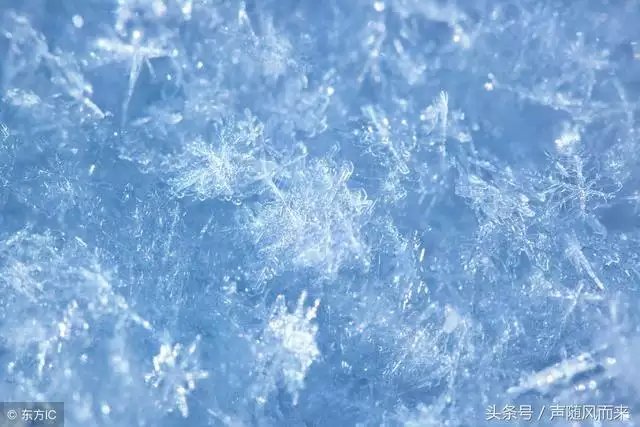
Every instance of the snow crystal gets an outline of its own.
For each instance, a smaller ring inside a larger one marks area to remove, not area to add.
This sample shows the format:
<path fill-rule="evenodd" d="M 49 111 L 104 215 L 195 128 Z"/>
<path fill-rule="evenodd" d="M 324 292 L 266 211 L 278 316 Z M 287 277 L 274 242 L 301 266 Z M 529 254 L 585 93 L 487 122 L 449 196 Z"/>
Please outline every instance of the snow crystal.
<path fill-rule="evenodd" d="M 181 414 L 185 418 L 189 416 L 189 410 L 187 401 L 187 397 L 196 387 L 196 381 L 207 378 L 209 374 L 208 372 L 198 369 L 197 361 L 194 357 L 200 337 L 197 337 L 195 341 L 185 350 L 181 344 L 176 344 L 172 346 L 168 344 L 162 344 L 158 354 L 153 357 L 153 368 L 152 372 L 145 374 L 145 380 L 151 387 L 161 389 L 161 402 L 166 403 L 168 400 L 177 406 Z M 169 407 L 169 412 L 173 411 L 173 407 Z"/>
<path fill-rule="evenodd" d="M 259 250 L 267 260 L 283 264 L 283 268 L 292 267 L 309 267 L 317 269 L 322 273 L 331 275 L 337 273 L 343 263 L 353 261 L 368 264 L 368 253 L 362 230 L 367 216 L 373 205 L 363 190 L 352 190 L 347 183 L 353 171 L 353 165 L 348 163 L 337 166 L 325 160 L 314 162 L 309 165 L 301 164 L 291 174 L 286 187 L 279 189 L 273 181 L 268 183 L 269 198 L 258 204 L 249 220 L 247 228 Z"/>
<path fill-rule="evenodd" d="M 320 355 L 316 342 L 316 336 L 318 328 L 314 323 L 320 301 L 316 300 L 310 308 L 304 308 L 307 296 L 305 291 L 299 297 L 294 313 L 289 313 L 284 296 L 278 296 L 273 307 L 271 316 L 263 334 L 258 340 L 257 345 L 254 350 L 259 369 L 268 371 L 260 373 L 263 377 L 262 381 L 266 381 L 257 392 L 256 400 L 262 403 L 266 402 L 267 397 L 275 388 L 275 384 L 270 384 L 269 381 L 276 381 L 281 376 L 286 386 L 287 391 L 291 394 L 294 405 L 298 402 L 300 390 L 304 388 L 304 380 L 311 365 Z"/>
<path fill-rule="evenodd" d="M 525 416 L 543 408 L 567 408 L 563 420 L 540 419 L 540 425 L 571 425 L 581 405 L 598 404 L 628 415 L 619 425 L 638 425 L 640 371 L 637 366 L 640 288 L 640 155 L 638 137 L 640 50 L 637 2 L 465 0 L 241 1 L 194 0 L 6 1 L 0 18 L 0 397 L 13 401 L 63 401 L 66 426 L 184 426 L 237 427 L 314 426 L 457 427 L 528 423 Z M 581 425 L 602 426 L 596 418 L 579 420 Z"/>

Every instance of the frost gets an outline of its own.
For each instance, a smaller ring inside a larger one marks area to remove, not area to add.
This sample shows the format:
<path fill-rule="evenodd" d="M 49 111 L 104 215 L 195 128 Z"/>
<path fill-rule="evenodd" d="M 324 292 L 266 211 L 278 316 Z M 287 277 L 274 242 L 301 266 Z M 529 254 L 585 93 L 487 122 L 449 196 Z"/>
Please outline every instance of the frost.
<path fill-rule="evenodd" d="M 67 386 L 90 367 L 105 363 L 103 356 L 120 360 L 125 366 L 129 358 L 125 349 L 118 346 L 109 349 L 109 340 L 126 342 L 131 333 L 151 333 L 151 325 L 131 308 L 123 296 L 113 289 L 111 276 L 102 270 L 92 255 L 86 252 L 85 246 L 63 241 L 64 237 L 53 233 L 39 234 L 20 232 L 3 241 L 1 252 L 3 279 L 0 283 L 3 289 L 2 331 L 3 337 L 3 376 L 19 385 L 12 393 L 27 394 L 36 393 L 43 400 L 65 396 L 74 401 L 81 398 L 70 395 Z M 132 373 L 128 370 L 115 370 L 114 382 L 124 379 Z M 68 414 L 71 421 L 82 416 L 78 407 Z M 86 393 L 88 385 L 76 384 L 75 393 Z M 94 334 L 100 330 L 102 338 L 97 340 Z M 93 354 L 99 347 L 105 354 Z"/>
<path fill-rule="evenodd" d="M 638 385 L 640 245 L 639 54 L 636 29 L 640 14 L 634 1 L 588 2 L 394 0 L 314 1 L 125 0 L 47 1 L 6 2 L 0 14 L 0 390 L 3 400 L 65 401 L 68 427 L 196 425 L 205 427 L 344 426 L 483 426 L 490 408 L 590 404 L 628 406 L 627 425 L 637 425 Z"/>

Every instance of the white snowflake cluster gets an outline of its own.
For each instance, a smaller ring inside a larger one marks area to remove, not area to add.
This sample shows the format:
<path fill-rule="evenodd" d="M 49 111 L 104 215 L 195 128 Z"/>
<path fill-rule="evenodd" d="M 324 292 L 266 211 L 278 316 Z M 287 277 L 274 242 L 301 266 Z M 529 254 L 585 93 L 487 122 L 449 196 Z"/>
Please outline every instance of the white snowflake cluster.
<path fill-rule="evenodd" d="M 112 399 L 102 393 L 96 393 L 92 386 L 82 380 L 88 374 L 110 363 L 114 368 L 108 388 L 129 384 L 135 368 L 131 366 L 129 347 L 131 335 L 137 333 L 148 336 L 152 325 L 133 310 L 123 296 L 118 293 L 116 279 L 101 267 L 96 256 L 88 249 L 88 245 L 81 237 L 70 238 L 51 231 L 41 234 L 25 230 L 0 241 L 0 284 L 2 307 L 0 311 L 3 358 L 2 374 L 12 385 L 12 394 L 37 396 L 41 400 L 52 400 L 72 389 L 74 395 L 68 394 L 69 400 L 78 403 L 68 414 L 68 420 L 90 419 L 93 415 L 80 406 L 80 401 L 87 403 L 88 397 Z M 117 412 L 127 405 L 114 404 L 112 409 Z M 134 387 L 123 389 L 122 394 L 133 393 Z"/>
<path fill-rule="evenodd" d="M 638 406 L 639 298 L 640 254 L 639 46 L 635 32 L 640 11 L 634 0 L 553 2 L 498 0 L 221 1 L 217 0 L 66 0 L 61 8 L 42 0 L 4 1 L 0 22 L 0 395 L 19 400 L 62 400 L 69 402 L 66 422 L 70 427 L 175 425 L 232 426 L 326 425 L 404 427 L 459 427 L 473 425 L 485 406 L 536 394 L 542 403 L 596 400 Z M 216 326 L 189 344 L 177 337 Z M 157 335 L 158 324 L 167 329 L 166 340 Z"/>
<path fill-rule="evenodd" d="M 215 140 L 207 142 L 199 138 L 185 145 L 183 154 L 178 159 L 172 158 L 168 168 L 173 171 L 173 176 L 169 182 L 179 197 L 192 195 L 202 200 L 219 198 L 225 200 L 238 200 L 248 196 L 249 185 L 259 184 L 262 179 L 269 176 L 270 171 L 264 170 L 263 165 L 258 160 L 258 141 L 262 133 L 262 125 L 247 110 L 246 119 L 235 123 L 231 122 L 219 128 Z"/>
<path fill-rule="evenodd" d="M 302 165 L 293 172 L 287 185 L 279 187 L 273 181 L 269 187 L 270 200 L 258 205 L 253 216 L 247 224 L 248 230 L 256 245 L 267 260 L 281 264 L 286 268 L 293 267 L 312 268 L 321 274 L 335 275 L 344 262 L 354 261 L 368 266 L 368 248 L 362 231 L 374 203 L 367 196 L 366 191 L 349 189 L 347 183 L 353 172 L 353 165 L 348 163 L 338 167 L 325 159 L 306 166 Z"/>
<path fill-rule="evenodd" d="M 311 307 L 305 307 L 307 293 L 303 292 L 299 297 L 296 308 L 292 313 L 288 310 L 285 297 L 281 295 L 277 297 L 269 320 L 263 333 L 254 349 L 254 353 L 259 367 L 259 380 L 254 394 L 256 399 L 260 403 L 265 403 L 270 395 L 277 387 L 276 381 L 283 381 L 286 389 L 291 396 L 294 404 L 298 403 L 299 393 L 304 387 L 304 380 L 312 364 L 321 354 L 316 342 L 318 327 L 315 323 L 320 300 L 316 299 Z"/>
<path fill-rule="evenodd" d="M 197 381 L 208 378 L 209 372 L 200 369 L 196 352 L 200 337 L 199 335 L 192 344 L 185 348 L 179 343 L 172 345 L 165 343 L 161 345 L 159 352 L 153 359 L 153 370 L 145 375 L 145 382 L 161 393 L 157 404 L 171 413 L 177 408 L 184 418 L 189 417 L 189 409 L 187 399 L 190 393 L 195 390 Z"/>

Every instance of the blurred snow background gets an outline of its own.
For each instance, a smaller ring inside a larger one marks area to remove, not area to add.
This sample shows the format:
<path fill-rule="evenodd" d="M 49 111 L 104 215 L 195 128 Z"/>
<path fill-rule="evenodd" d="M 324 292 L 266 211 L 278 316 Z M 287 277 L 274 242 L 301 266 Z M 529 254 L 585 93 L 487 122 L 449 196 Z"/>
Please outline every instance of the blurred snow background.
<path fill-rule="evenodd" d="M 276 1 L 164 0 L 0 0 L 0 399 L 65 401 L 67 426 L 419 426 L 477 426 L 502 424 L 487 416 L 490 407 L 589 404 L 626 406 L 632 416 L 616 425 L 640 425 L 640 367 L 640 176 L 637 114 L 640 100 L 640 8 L 636 1 L 379 0 Z M 607 423 L 571 421 L 567 416 L 539 421 L 537 425 L 602 425 Z M 522 419 L 508 425 L 532 424 Z"/>

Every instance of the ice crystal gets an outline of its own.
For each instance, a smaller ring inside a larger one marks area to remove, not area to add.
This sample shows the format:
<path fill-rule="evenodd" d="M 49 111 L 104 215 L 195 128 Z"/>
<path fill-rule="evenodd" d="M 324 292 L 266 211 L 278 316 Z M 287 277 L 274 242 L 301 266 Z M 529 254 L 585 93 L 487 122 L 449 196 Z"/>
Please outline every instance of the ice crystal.
<path fill-rule="evenodd" d="M 170 167 L 176 171 L 175 176 L 170 182 L 179 196 L 193 194 L 200 199 L 219 198 L 230 200 L 247 195 L 248 187 L 254 184 L 260 184 L 261 179 L 268 179 L 271 172 L 262 168 L 258 158 L 259 152 L 259 141 L 262 131 L 262 125 L 258 122 L 254 122 L 249 115 L 249 121 L 236 124 L 223 125 L 216 136 L 216 140 L 209 144 L 201 140 L 197 140 L 185 146 L 184 157 L 178 162 L 174 162 Z"/>
<path fill-rule="evenodd" d="M 362 229 L 373 204 L 364 191 L 351 189 L 347 183 L 353 171 L 353 164 L 334 165 L 331 161 L 322 160 L 306 164 L 296 165 L 286 185 L 279 187 L 277 182 L 271 181 L 267 185 L 268 199 L 258 204 L 248 224 L 248 230 L 259 250 L 266 258 L 285 267 L 311 267 L 323 274 L 336 274 L 343 263 L 354 261 L 365 265 L 369 263 L 366 243 Z"/>
<path fill-rule="evenodd" d="M 271 381 L 283 381 L 284 386 L 292 398 L 294 405 L 298 402 L 300 392 L 304 387 L 304 380 L 311 365 L 321 355 L 315 340 L 318 328 L 315 323 L 320 300 L 316 300 L 311 307 L 305 307 L 307 295 L 304 291 L 300 296 L 294 311 L 290 313 L 284 296 L 279 295 L 272 308 L 272 312 L 264 331 L 258 339 L 254 352 L 259 369 L 260 378 L 258 383 L 259 387 L 255 398 L 263 404 L 277 385 Z"/>
<path fill-rule="evenodd" d="M 10 133 L 8 127 L 3 123 L 1 123 L 0 126 L 0 137 L 2 140 L 3 143 L 10 135 Z"/>
<path fill-rule="evenodd" d="M 640 16 L 636 1 L 570 2 L 435 0 L 272 1 L 166 0 L 24 0 L 4 3 L 0 16 L 0 388 L 3 399 L 65 401 L 67 426 L 389 426 L 484 426 L 493 409 L 533 406 L 601 404 L 628 407 L 627 425 L 637 425 L 639 370 L 633 356 L 638 352 L 640 256 L 640 177 L 638 139 L 640 51 L 635 29 Z"/>
<path fill-rule="evenodd" d="M 196 382 L 209 376 L 208 372 L 199 368 L 196 352 L 200 336 L 195 341 L 185 348 L 179 343 L 172 345 L 165 343 L 161 345 L 159 352 L 153 359 L 153 370 L 145 375 L 145 381 L 152 387 L 159 390 L 159 401 L 163 406 L 168 404 L 168 411 L 172 412 L 176 407 L 184 418 L 189 417 L 189 409 L 187 401 L 188 396 L 196 387 Z"/>

